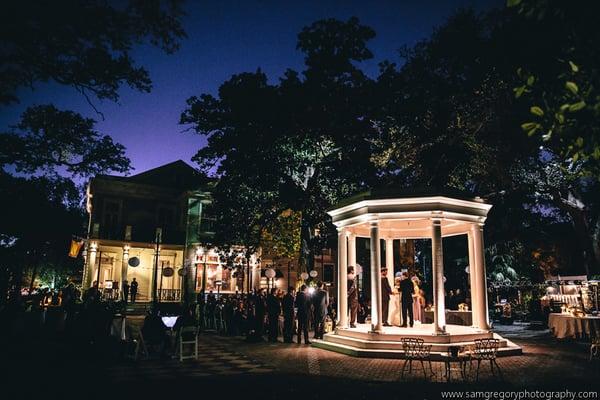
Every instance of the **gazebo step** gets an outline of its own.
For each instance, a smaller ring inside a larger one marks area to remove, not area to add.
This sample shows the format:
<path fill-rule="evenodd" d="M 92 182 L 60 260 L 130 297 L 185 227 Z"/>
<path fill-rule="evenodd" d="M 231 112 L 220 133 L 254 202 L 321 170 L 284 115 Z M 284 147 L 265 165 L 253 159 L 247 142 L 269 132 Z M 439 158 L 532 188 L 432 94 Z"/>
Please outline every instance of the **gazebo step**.
<path fill-rule="evenodd" d="M 391 350 L 402 351 L 402 343 L 398 340 L 369 340 L 339 335 L 329 335 L 324 336 L 324 341 L 339 344 L 347 345 L 355 348 L 364 349 L 372 349 Z M 438 343 L 425 341 L 432 346 L 432 352 L 447 352 L 449 347 L 454 346 L 470 346 L 474 345 L 474 340 L 467 341 L 454 341 L 451 343 Z M 500 347 L 507 347 L 507 341 L 502 338 L 500 340 Z"/>
<path fill-rule="evenodd" d="M 370 341 L 392 341 L 399 342 L 403 338 L 411 337 L 423 339 L 426 343 L 434 343 L 447 344 L 461 342 L 468 342 L 476 339 L 489 338 L 493 338 L 493 333 L 488 331 L 484 331 L 471 327 L 455 325 L 447 325 L 446 329 L 448 333 L 447 335 L 433 335 L 433 326 L 430 324 L 417 324 L 412 328 L 388 327 L 384 327 L 382 333 L 374 333 L 370 332 L 370 326 L 365 324 L 359 324 L 357 328 L 341 329 L 336 329 L 335 335 Z"/>
<path fill-rule="evenodd" d="M 361 348 L 346 344 L 338 343 L 327 340 L 313 340 L 311 344 L 315 347 L 344 354 L 355 357 L 373 358 L 404 359 L 404 353 L 402 350 L 394 349 L 383 349 Z M 498 357 L 511 356 L 522 354 L 522 348 L 507 340 L 502 340 L 506 345 L 498 350 Z M 446 352 L 437 352 L 432 351 L 431 356 L 431 361 L 443 361 L 444 359 L 442 354 Z"/>

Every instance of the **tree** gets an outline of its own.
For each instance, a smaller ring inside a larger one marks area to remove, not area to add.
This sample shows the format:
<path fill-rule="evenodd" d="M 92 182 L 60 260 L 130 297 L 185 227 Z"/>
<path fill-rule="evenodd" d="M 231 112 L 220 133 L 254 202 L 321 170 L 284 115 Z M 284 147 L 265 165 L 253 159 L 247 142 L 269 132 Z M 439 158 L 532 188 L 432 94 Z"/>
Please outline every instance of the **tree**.
<path fill-rule="evenodd" d="M 130 1 L 111 3 L 96 0 L 51 2 L 40 0 L 27 0 L 7 3 L 0 19 L 2 45 L 0 49 L 0 105 L 19 101 L 17 91 L 21 86 L 34 88 L 36 83 L 51 81 L 74 88 L 85 96 L 91 104 L 90 94 L 100 99 L 119 100 L 118 89 L 124 84 L 141 91 L 151 91 L 151 81 L 145 68 L 136 65 L 130 54 L 134 45 L 148 42 L 170 53 L 178 49 L 178 40 L 186 35 L 179 21 L 182 15 L 181 0 Z"/>
<path fill-rule="evenodd" d="M 570 219 L 579 238 L 580 251 L 586 255 L 586 264 L 591 271 L 599 265 L 590 256 L 594 235 L 588 224 L 596 220 L 596 208 L 592 203 L 575 213 L 575 207 L 584 204 L 575 193 L 582 193 L 589 203 L 597 189 L 576 172 L 576 164 L 559 166 L 554 151 L 540 145 L 536 137 L 523 135 L 520 126 L 531 110 L 522 108 L 522 99 L 515 98 L 514 90 L 521 80 L 516 72 L 523 61 L 522 54 L 528 54 L 530 59 L 538 59 L 538 41 L 522 43 L 524 35 L 531 35 L 531 26 L 525 25 L 509 10 L 479 15 L 467 10 L 454 15 L 428 39 L 403 52 L 406 61 L 400 69 L 389 63 L 383 63 L 377 89 L 382 103 L 373 118 L 381 132 L 378 151 L 372 156 L 388 182 L 408 186 L 452 187 L 487 197 L 495 204 L 489 216 L 486 243 L 497 244 L 500 249 L 507 248 L 506 244 L 522 242 L 524 255 L 530 258 L 539 245 L 538 237 L 547 237 L 548 226 Z M 561 240 L 555 236 L 550 238 L 549 247 L 561 245 Z"/>
<path fill-rule="evenodd" d="M 367 117 L 367 95 L 372 82 L 353 64 L 372 57 L 365 43 L 375 35 L 370 28 L 361 25 L 355 17 L 345 22 L 330 19 L 316 22 L 299 33 L 298 48 L 304 52 L 307 67 L 303 80 L 297 72 L 288 70 L 277 85 L 268 85 L 266 76 L 260 71 L 235 75 L 220 86 L 218 98 L 206 94 L 188 99 L 188 108 L 182 113 L 181 124 L 189 124 L 198 133 L 208 137 L 208 145 L 197 153 L 194 159 L 208 172 L 217 165 L 216 173 L 221 179 L 216 191 L 233 194 L 241 183 L 247 187 L 244 191 L 262 200 L 259 212 L 252 207 L 247 210 L 253 214 L 241 220 L 259 221 L 258 226 L 268 226 L 276 221 L 282 211 L 288 209 L 300 214 L 301 266 L 311 268 L 315 229 L 324 227 L 328 220 L 325 210 L 338 200 L 371 183 L 377 177 L 367 155 L 372 145 L 369 136 L 373 129 Z M 223 213 L 224 218 L 232 218 L 229 214 Z M 236 224 L 223 223 L 229 227 Z"/>
<path fill-rule="evenodd" d="M 543 148 L 544 167 L 536 177 L 540 183 L 540 196 L 562 211 L 570 221 L 583 250 L 585 267 L 588 274 L 600 271 L 600 216 L 597 199 L 600 195 L 600 98 L 598 91 L 600 85 L 598 64 L 600 35 L 595 17 L 598 11 L 598 4 L 578 1 L 566 2 L 529 0 L 525 1 L 509 1 L 508 5 L 516 24 L 525 25 L 527 29 L 520 29 L 518 37 L 526 44 L 516 61 L 519 82 L 514 89 L 516 97 L 522 99 L 522 108 L 529 110 L 529 115 L 523 118 L 521 128 Z"/>
<path fill-rule="evenodd" d="M 29 107 L 22 115 L 20 123 L 10 132 L 0 134 L 0 167 L 13 166 L 16 172 L 30 174 L 42 173 L 46 175 L 68 174 L 72 176 L 85 177 L 110 171 L 125 173 L 130 169 L 130 160 L 126 158 L 124 146 L 114 142 L 110 136 L 101 134 L 94 129 L 95 121 L 72 111 L 62 111 L 51 105 Z"/>

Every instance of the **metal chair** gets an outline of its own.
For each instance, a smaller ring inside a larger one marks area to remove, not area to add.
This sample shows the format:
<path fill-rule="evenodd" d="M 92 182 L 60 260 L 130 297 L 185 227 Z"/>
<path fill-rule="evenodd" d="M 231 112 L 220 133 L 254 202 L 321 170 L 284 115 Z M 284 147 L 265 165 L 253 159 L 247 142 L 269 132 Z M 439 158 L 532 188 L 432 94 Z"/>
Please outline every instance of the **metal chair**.
<path fill-rule="evenodd" d="M 198 330 L 196 326 L 185 326 L 180 329 L 178 336 L 178 345 L 177 350 L 179 357 L 180 361 L 192 358 L 196 360 L 198 359 Z M 184 355 L 184 345 L 193 345 L 194 347 L 193 352 L 187 355 Z"/>
<path fill-rule="evenodd" d="M 404 351 L 405 361 L 402 368 L 401 375 L 402 379 L 408 366 L 409 373 L 412 373 L 412 361 L 419 361 L 422 366 L 424 376 L 427 380 L 427 372 L 424 363 L 426 360 L 429 364 L 430 376 L 434 375 L 432 368 L 431 359 L 430 355 L 432 346 L 430 345 L 425 345 L 423 339 L 415 338 L 402 338 L 401 340 L 403 351 Z"/>
<path fill-rule="evenodd" d="M 600 358 L 600 334 L 598 335 L 592 336 L 591 340 L 590 351 L 590 357 L 589 361 L 591 361 L 595 358 Z"/>
<path fill-rule="evenodd" d="M 472 369 L 472 363 L 475 359 L 477 362 L 476 381 L 479 379 L 479 370 L 482 361 L 489 361 L 492 374 L 495 375 L 494 365 L 495 366 L 501 378 L 503 378 L 501 370 L 496 361 L 498 349 L 500 343 L 499 339 L 487 338 L 482 339 L 477 339 L 474 341 L 475 345 L 470 354 L 470 369 Z"/>

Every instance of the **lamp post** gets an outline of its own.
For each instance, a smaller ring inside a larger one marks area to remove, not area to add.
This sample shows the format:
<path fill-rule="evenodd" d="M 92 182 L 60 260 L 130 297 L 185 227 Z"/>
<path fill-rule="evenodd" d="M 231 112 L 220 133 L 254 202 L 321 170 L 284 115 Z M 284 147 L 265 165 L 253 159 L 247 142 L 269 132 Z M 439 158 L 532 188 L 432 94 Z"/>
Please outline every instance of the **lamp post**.
<path fill-rule="evenodd" d="M 162 231 L 161 227 L 156 229 L 155 244 L 155 257 L 154 264 L 153 285 L 153 289 L 152 298 L 153 308 L 156 308 L 157 304 L 157 280 L 158 262 L 159 256 Z"/>

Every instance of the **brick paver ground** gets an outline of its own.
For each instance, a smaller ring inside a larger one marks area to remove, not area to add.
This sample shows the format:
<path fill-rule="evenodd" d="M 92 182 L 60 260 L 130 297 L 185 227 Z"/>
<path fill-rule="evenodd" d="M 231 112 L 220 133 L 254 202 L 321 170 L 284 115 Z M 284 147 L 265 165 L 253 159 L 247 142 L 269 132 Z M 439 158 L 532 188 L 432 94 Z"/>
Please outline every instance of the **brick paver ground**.
<path fill-rule="evenodd" d="M 483 366 L 479 382 L 474 382 L 474 374 L 470 373 L 469 382 L 445 383 L 442 363 L 432 363 L 435 375 L 425 380 L 418 365 L 414 374 L 401 378 L 402 360 L 372 359 L 356 358 L 305 345 L 277 343 L 246 343 L 243 338 L 203 334 L 200 338 L 200 359 L 181 362 L 175 359 L 128 361 L 120 357 L 113 344 L 91 346 L 65 338 L 57 340 L 23 339 L 14 343 L 4 342 L 1 348 L 6 354 L 1 357 L 3 372 L 0 376 L 5 382 L 0 387 L 0 398 L 12 399 L 17 397 L 2 395 L 14 391 L 15 395 L 36 394 L 45 398 L 68 398 L 67 394 L 82 394 L 84 398 L 119 399 L 155 399 L 202 398 L 210 396 L 220 399 L 317 399 L 337 400 L 354 399 L 376 400 L 383 399 L 443 399 L 445 391 L 455 390 L 488 392 L 493 391 L 546 390 L 597 391 L 600 387 L 600 360 L 588 362 L 589 345 L 584 343 L 560 342 L 551 337 L 547 331 L 533 332 L 513 327 L 502 333 L 523 348 L 523 355 L 497 359 L 504 375 L 502 379 L 490 373 L 489 365 Z M 478 397 L 486 400 L 499 397 Z"/>
<path fill-rule="evenodd" d="M 240 338 L 223 337 L 206 335 L 201 338 L 206 343 L 220 344 L 227 343 L 227 347 L 272 367 L 279 372 L 293 374 L 316 375 L 367 381 L 396 382 L 409 381 L 425 381 L 419 364 L 413 370 L 413 374 L 401 378 L 402 360 L 356 358 L 305 345 L 277 343 L 268 343 L 248 344 Z M 600 360 L 588 362 L 588 345 L 569 342 L 560 342 L 551 338 L 519 340 L 513 337 L 512 340 L 523 348 L 523 355 L 497 358 L 503 377 L 498 374 L 492 375 L 489 364 L 481 365 L 479 384 L 500 384 L 507 387 L 513 387 L 580 384 L 584 386 L 600 386 Z M 444 363 L 434 361 L 433 366 L 435 376 L 426 378 L 428 382 L 445 382 L 444 373 Z M 468 383 L 475 382 L 475 370 L 468 373 Z M 453 378 L 459 379 L 459 372 L 454 372 Z"/>

